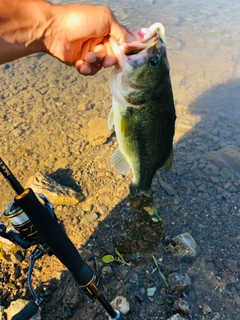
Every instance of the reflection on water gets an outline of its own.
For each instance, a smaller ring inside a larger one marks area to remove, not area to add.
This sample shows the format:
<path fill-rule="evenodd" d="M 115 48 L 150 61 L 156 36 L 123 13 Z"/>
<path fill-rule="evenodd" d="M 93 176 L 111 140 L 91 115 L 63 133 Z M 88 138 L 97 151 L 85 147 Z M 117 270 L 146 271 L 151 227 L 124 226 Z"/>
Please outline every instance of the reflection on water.
<path fill-rule="evenodd" d="M 240 313 L 239 286 L 240 234 L 240 209 L 239 205 L 240 191 L 240 101 L 240 49 L 239 16 L 240 4 L 238 0 L 218 0 L 194 2 L 190 0 L 174 1 L 164 0 L 122 1 L 107 0 L 90 2 L 110 6 L 120 21 L 130 29 L 150 26 L 153 22 L 162 22 L 166 28 L 167 46 L 177 113 L 177 121 L 175 141 L 175 162 L 172 171 L 164 177 L 158 172 L 153 182 L 156 198 L 156 204 L 162 211 L 166 233 L 171 236 L 189 230 L 202 249 L 200 255 L 190 270 L 198 278 L 193 285 L 195 292 L 192 298 L 193 304 L 203 300 L 222 312 L 226 319 L 237 320 Z M 39 170 L 46 170 L 49 166 L 62 167 L 58 160 L 62 153 L 71 165 L 79 155 L 73 153 L 71 146 L 80 142 L 72 132 L 78 131 L 84 135 L 82 129 L 91 116 L 92 109 L 106 119 L 111 101 L 108 86 L 108 70 L 90 79 L 79 77 L 75 71 L 44 55 L 25 58 L 0 67 L 1 77 L 1 103 L 0 112 L 1 118 L 0 129 L 2 137 L 0 144 L 0 151 L 8 160 L 9 165 L 14 164 L 21 178 L 26 179 L 31 174 Z M 160 191 L 159 182 L 162 178 L 171 187 L 172 193 L 165 189 Z M 1 199 L 5 199 L 6 191 L 1 188 Z M 2 204 L 4 205 L 10 200 L 10 194 Z M 27 157 L 31 158 L 28 165 L 24 162 Z M 59 3 L 66 1 L 53 1 Z M 68 118 L 72 120 L 69 125 Z M 201 300 L 198 295 L 202 294 Z"/>

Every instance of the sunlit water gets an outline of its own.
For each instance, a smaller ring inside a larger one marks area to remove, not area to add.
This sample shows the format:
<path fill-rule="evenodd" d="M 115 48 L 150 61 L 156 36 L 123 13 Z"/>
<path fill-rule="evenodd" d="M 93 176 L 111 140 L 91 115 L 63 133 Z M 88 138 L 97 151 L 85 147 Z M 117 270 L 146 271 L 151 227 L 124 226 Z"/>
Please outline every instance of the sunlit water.
<path fill-rule="evenodd" d="M 165 177 L 165 182 L 169 184 L 177 195 L 174 200 L 175 211 L 166 210 L 164 218 L 169 229 L 167 233 L 189 231 L 200 245 L 201 255 L 192 268 L 195 276 L 200 275 L 195 284 L 195 304 L 203 300 L 203 296 L 197 296 L 204 293 L 206 302 L 218 311 L 222 312 L 224 319 L 237 320 L 240 314 L 239 282 L 240 258 L 240 133 L 240 64 L 240 35 L 239 20 L 240 4 L 238 0 L 208 0 L 196 1 L 188 0 L 176 1 L 172 0 L 114 1 L 105 1 L 90 2 L 110 6 L 122 24 L 133 30 L 143 27 L 147 27 L 156 22 L 162 22 L 165 26 L 168 56 L 171 68 L 171 75 L 177 114 L 175 142 L 175 161 L 171 173 Z M 26 170 L 29 176 L 38 170 L 51 167 L 51 160 L 57 168 L 57 159 L 62 153 L 68 154 L 68 145 L 80 139 L 71 134 L 71 128 L 77 131 L 81 117 L 81 106 L 86 103 L 94 105 L 100 116 L 106 117 L 107 113 L 101 110 L 102 104 L 111 101 L 108 86 L 108 71 L 104 71 L 100 83 L 98 77 L 90 78 L 79 77 L 74 69 L 65 66 L 45 55 L 24 58 L 0 68 L 1 99 L 0 114 L 1 118 L 0 129 L 1 134 L 0 151 L 7 159 L 10 166 L 12 162 L 17 167 L 18 175 L 26 178 Z M 6 186 L 1 188 L 1 209 L 9 200 L 9 196 L 5 198 Z M 66 111 L 62 116 L 58 114 L 62 107 Z M 171 232 L 172 225 L 176 225 L 175 230 Z M 156 179 L 154 187 L 159 185 Z M 54 123 L 54 116 L 59 120 Z M 37 151 L 41 147 L 41 154 Z M 51 150 L 50 157 L 47 150 Z M 72 120 L 69 125 L 68 118 Z"/>

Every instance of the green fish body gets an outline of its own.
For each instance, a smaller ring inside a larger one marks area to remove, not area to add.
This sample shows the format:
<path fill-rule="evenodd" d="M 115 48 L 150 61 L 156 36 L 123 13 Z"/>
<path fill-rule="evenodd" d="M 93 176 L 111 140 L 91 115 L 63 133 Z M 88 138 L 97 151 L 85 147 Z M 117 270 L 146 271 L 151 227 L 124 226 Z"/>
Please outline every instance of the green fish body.
<path fill-rule="evenodd" d="M 118 58 L 120 65 L 113 70 L 110 81 L 110 85 L 113 98 L 112 108 L 109 115 L 108 123 L 110 128 L 114 127 L 119 147 L 112 156 L 111 160 L 116 170 L 122 174 L 129 174 L 132 170 L 133 176 L 130 188 L 130 195 L 134 196 L 140 191 L 150 195 L 151 191 L 151 183 L 157 169 L 163 167 L 168 171 L 171 167 L 173 156 L 173 141 L 175 122 L 176 117 L 172 90 L 169 72 L 169 66 L 166 53 L 164 30 L 162 24 L 156 24 L 148 29 L 143 29 L 137 34 L 141 34 L 142 39 L 120 46 L 115 43 L 111 42 L 114 51 Z"/>

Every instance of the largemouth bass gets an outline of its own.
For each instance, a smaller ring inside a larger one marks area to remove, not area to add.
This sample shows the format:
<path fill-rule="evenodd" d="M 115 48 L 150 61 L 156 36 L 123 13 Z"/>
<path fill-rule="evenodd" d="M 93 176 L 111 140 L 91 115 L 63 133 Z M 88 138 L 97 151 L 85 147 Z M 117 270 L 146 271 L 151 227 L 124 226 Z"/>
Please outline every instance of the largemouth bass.
<path fill-rule="evenodd" d="M 130 194 L 133 198 L 140 191 L 151 196 L 151 188 L 152 180 L 158 168 L 164 167 L 166 171 L 170 170 L 172 164 L 173 154 L 173 140 L 176 116 L 169 70 L 169 65 L 166 53 L 165 29 L 161 23 L 157 23 L 146 29 L 141 29 L 136 33 L 129 33 L 128 43 L 119 45 L 114 38 L 110 38 L 110 42 L 113 50 L 118 59 L 118 64 L 113 69 L 110 78 L 110 87 L 112 95 L 112 108 L 109 115 L 108 122 L 108 126 L 115 129 L 119 147 L 112 156 L 111 161 L 118 172 L 124 175 L 132 171 L 133 177 L 130 186 Z"/>

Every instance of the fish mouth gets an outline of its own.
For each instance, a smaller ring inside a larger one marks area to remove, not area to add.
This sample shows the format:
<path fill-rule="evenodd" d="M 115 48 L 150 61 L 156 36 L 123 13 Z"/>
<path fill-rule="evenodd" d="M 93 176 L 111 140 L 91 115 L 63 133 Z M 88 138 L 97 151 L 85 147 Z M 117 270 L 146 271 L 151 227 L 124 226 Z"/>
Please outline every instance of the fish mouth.
<path fill-rule="evenodd" d="M 141 28 L 138 32 L 134 33 L 127 31 L 127 42 L 123 44 L 118 44 L 117 40 L 112 37 L 111 36 L 109 40 L 114 53 L 118 60 L 118 64 L 117 69 L 122 69 L 127 61 L 136 55 L 138 55 L 138 58 L 146 56 L 146 53 L 148 49 L 161 43 L 166 44 L 165 33 L 164 26 L 160 23 L 155 23 L 149 28 Z"/>
<path fill-rule="evenodd" d="M 154 45 L 155 45 L 156 42 L 158 38 L 158 34 L 156 32 L 150 39 L 146 41 L 145 39 L 130 43 L 128 43 L 124 44 L 123 51 L 126 56 L 132 56 L 138 54 L 142 51 L 146 49 L 148 49 Z"/>

